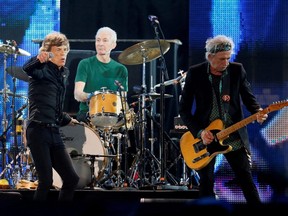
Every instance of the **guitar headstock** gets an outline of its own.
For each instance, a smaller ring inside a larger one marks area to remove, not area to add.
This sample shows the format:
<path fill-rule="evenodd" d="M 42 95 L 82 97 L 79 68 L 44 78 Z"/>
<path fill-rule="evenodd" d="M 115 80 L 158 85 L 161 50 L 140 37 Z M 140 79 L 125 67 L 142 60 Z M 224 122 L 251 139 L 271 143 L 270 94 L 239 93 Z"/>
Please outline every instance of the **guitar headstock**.
<path fill-rule="evenodd" d="M 275 102 L 267 107 L 266 109 L 269 113 L 270 112 L 274 111 L 279 110 L 287 106 L 288 106 L 288 100 L 283 100 L 285 101 L 281 101 Z"/>

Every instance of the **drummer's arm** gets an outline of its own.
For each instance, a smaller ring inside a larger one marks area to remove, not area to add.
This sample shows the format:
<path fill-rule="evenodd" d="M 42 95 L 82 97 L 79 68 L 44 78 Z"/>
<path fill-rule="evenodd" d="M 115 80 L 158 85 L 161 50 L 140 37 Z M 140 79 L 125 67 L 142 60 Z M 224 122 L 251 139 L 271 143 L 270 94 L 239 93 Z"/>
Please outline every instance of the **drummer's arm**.
<path fill-rule="evenodd" d="M 75 100 L 77 100 L 79 102 L 85 102 L 90 99 L 92 95 L 90 94 L 92 93 L 87 93 L 82 90 L 84 90 L 85 82 L 80 81 L 76 81 L 78 82 L 75 82 L 74 95 Z"/>

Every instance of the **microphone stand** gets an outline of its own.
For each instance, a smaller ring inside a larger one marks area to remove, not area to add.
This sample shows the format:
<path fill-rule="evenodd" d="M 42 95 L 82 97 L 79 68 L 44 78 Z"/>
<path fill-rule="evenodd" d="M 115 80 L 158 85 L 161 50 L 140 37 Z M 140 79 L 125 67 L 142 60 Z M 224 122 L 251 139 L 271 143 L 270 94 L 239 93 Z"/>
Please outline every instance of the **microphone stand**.
<path fill-rule="evenodd" d="M 160 85 L 160 113 L 162 113 L 160 116 L 160 132 L 159 136 L 160 136 L 161 160 L 161 173 L 159 185 L 165 185 L 167 184 L 166 179 L 166 157 L 167 147 L 164 142 L 164 121 L 165 111 L 164 100 L 165 86 L 164 82 L 165 78 L 169 79 L 168 77 L 166 63 L 164 57 L 163 51 L 161 45 L 158 29 L 158 25 L 160 25 L 159 21 L 157 19 L 157 23 L 156 21 L 152 21 L 152 25 L 154 28 L 155 33 L 159 46 L 161 57 L 160 55 L 159 59 L 161 62 Z"/>

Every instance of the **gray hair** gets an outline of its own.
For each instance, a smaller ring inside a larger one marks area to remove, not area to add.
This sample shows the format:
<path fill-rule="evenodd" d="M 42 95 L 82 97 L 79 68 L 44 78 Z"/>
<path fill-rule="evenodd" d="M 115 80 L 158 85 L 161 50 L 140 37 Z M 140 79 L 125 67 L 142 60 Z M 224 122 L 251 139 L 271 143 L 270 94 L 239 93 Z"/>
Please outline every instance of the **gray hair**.
<path fill-rule="evenodd" d="M 112 43 L 113 42 L 116 42 L 117 40 L 117 34 L 114 30 L 109 27 L 102 27 L 99 29 L 98 30 L 95 36 L 96 39 L 98 35 L 99 34 L 103 32 L 106 32 L 110 34 L 111 38 Z"/>
<path fill-rule="evenodd" d="M 235 45 L 232 39 L 233 38 L 228 37 L 224 35 L 218 35 L 212 38 L 208 38 L 206 41 L 205 49 L 206 49 L 205 57 L 208 61 L 208 55 L 211 54 L 215 54 L 218 52 L 227 51 L 231 51 L 232 55 L 234 53 L 234 49 Z"/>

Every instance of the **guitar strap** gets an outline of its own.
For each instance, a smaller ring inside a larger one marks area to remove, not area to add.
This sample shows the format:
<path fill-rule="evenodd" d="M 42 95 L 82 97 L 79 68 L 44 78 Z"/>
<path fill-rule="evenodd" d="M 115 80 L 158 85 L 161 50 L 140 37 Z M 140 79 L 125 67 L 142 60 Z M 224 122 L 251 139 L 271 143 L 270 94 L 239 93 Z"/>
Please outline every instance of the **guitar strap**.
<path fill-rule="evenodd" d="M 227 115 L 229 111 L 230 99 L 230 74 L 227 67 L 227 70 L 223 77 L 222 82 L 222 99 L 224 111 L 224 117 L 225 123 L 227 119 Z"/>

